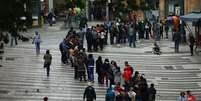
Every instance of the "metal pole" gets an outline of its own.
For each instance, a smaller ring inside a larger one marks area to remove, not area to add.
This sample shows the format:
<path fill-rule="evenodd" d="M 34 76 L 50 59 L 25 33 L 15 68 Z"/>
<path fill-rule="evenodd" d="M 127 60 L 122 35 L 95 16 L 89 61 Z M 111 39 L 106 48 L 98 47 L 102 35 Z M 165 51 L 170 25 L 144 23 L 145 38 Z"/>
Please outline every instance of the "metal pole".
<path fill-rule="evenodd" d="M 86 3 L 85 8 L 85 10 L 86 18 L 89 19 L 89 11 L 88 13 L 89 9 L 88 5 L 89 7 L 88 2 L 89 4 L 88 0 L 85 0 L 85 5 Z"/>
<path fill-rule="evenodd" d="M 109 21 L 109 0 L 107 0 L 106 3 L 106 21 Z"/>

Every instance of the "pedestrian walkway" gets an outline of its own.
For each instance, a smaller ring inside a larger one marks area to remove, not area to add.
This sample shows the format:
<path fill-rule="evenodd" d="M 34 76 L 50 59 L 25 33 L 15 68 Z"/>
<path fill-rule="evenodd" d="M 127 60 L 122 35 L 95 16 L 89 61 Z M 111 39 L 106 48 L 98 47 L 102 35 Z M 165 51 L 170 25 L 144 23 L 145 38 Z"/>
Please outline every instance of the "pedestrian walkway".
<path fill-rule="evenodd" d="M 31 42 L 25 43 L 20 42 L 18 46 L 11 48 L 9 47 L 5 48 L 5 52 L 2 56 L 2 61 L 0 61 L 0 76 L 0 100 L 5 101 L 42 101 L 43 96 L 48 96 L 50 101 L 82 101 L 83 94 L 84 90 L 87 85 L 87 82 L 81 82 L 78 80 L 74 80 L 74 69 L 68 65 L 62 65 L 60 59 L 59 44 L 63 37 L 66 35 L 65 30 L 56 30 L 49 27 L 45 27 L 48 29 L 37 29 L 41 32 L 42 42 L 41 46 L 42 50 L 41 55 L 36 56 L 34 46 Z M 162 51 L 167 51 L 166 53 L 159 56 L 145 51 L 150 51 L 151 47 L 151 42 L 139 43 L 144 45 L 141 47 L 135 48 L 131 48 L 124 46 L 107 46 L 103 52 L 93 53 L 96 60 L 99 55 L 104 58 L 108 58 L 111 60 L 115 60 L 122 69 L 124 65 L 124 61 L 128 61 L 134 68 L 134 71 L 138 71 L 141 73 L 145 74 L 145 78 L 147 78 L 149 84 L 154 83 L 157 90 L 157 101 L 175 101 L 179 95 L 180 91 L 184 91 L 191 90 L 193 94 L 197 97 L 197 101 L 201 100 L 201 68 L 200 56 L 191 57 L 190 53 L 186 53 L 172 54 L 173 49 L 169 48 L 168 44 L 165 40 L 160 43 L 164 44 Z M 43 59 L 42 59 L 46 49 L 50 49 L 50 51 L 53 57 L 51 68 L 50 77 L 46 77 L 45 69 L 43 67 Z M 106 85 L 99 85 L 97 81 L 97 75 L 95 75 L 95 81 L 94 85 L 97 95 L 97 101 L 105 101 Z"/>

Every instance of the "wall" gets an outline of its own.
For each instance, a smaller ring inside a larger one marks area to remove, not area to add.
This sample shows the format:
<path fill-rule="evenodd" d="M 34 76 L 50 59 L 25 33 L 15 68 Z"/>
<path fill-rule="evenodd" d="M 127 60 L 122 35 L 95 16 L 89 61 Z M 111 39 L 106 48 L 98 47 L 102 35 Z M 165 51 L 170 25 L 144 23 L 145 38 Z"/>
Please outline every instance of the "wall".
<path fill-rule="evenodd" d="M 193 11 L 197 10 L 201 11 L 201 0 L 185 0 L 184 6 L 185 10 L 185 14 L 186 14 Z"/>

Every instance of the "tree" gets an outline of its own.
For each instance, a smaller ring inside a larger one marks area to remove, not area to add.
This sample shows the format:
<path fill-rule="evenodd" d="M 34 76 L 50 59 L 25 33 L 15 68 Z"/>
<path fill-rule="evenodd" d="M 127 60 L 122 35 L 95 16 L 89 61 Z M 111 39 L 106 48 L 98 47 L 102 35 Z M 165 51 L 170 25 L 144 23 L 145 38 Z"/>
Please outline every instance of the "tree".
<path fill-rule="evenodd" d="M 21 28 L 23 27 L 21 26 L 27 25 L 31 25 L 30 21 L 31 22 L 32 22 L 30 8 L 29 8 L 31 3 L 30 0 L 1 0 L 0 3 L 0 30 L 3 31 L 9 31 L 11 27 L 12 28 L 16 27 L 17 29 L 17 30 Z M 25 11 L 24 4 L 26 3 L 28 11 L 27 9 L 25 13 Z M 24 21 L 21 20 L 21 17 L 26 17 L 26 20 Z"/>
<path fill-rule="evenodd" d="M 81 7 L 79 8 L 84 8 L 85 6 L 85 0 L 66 0 L 66 8 L 72 8 L 76 6 Z"/>

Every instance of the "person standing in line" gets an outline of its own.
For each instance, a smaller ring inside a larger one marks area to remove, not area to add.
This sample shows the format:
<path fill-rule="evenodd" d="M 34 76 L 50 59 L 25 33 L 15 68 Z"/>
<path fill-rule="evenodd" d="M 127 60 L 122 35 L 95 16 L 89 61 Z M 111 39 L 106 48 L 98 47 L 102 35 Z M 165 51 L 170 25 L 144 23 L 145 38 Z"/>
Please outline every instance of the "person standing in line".
<path fill-rule="evenodd" d="M 86 81 L 86 77 L 85 72 L 86 72 L 85 67 L 86 69 L 85 64 L 85 57 L 83 52 L 79 52 L 78 56 L 75 58 L 77 58 L 76 61 L 77 59 L 78 71 L 77 69 L 78 73 L 79 79 L 81 82 L 84 78 L 84 81 Z M 82 80 L 82 78 L 83 78 L 83 79 Z"/>
<path fill-rule="evenodd" d="M 36 55 L 39 55 L 40 53 L 40 48 L 41 38 L 39 33 L 37 32 L 39 31 L 35 31 L 35 35 L 33 39 L 33 42 L 31 43 L 35 43 L 36 51 Z"/>
<path fill-rule="evenodd" d="M 191 91 L 187 91 L 186 94 L 187 92 L 187 101 L 196 101 L 196 99 L 194 95 L 192 95 Z"/>
<path fill-rule="evenodd" d="M 125 66 L 123 72 L 123 78 L 125 82 L 124 88 L 125 86 L 125 91 L 128 91 L 129 89 L 129 81 L 132 76 L 134 70 L 133 69 L 128 63 L 128 61 L 125 61 Z"/>
<path fill-rule="evenodd" d="M 193 48 L 194 48 L 195 40 L 195 39 L 192 33 L 190 33 L 189 36 L 189 44 L 191 55 L 192 57 L 194 55 Z"/>
<path fill-rule="evenodd" d="M 88 55 L 87 68 L 88 79 L 90 82 L 94 82 L 94 59 L 92 54 L 90 54 Z"/>
<path fill-rule="evenodd" d="M 187 101 L 187 99 L 185 95 L 185 92 L 181 92 L 179 98 L 178 96 L 178 101 Z"/>
<path fill-rule="evenodd" d="M 96 94 L 95 90 L 92 86 L 91 82 L 89 82 L 88 85 L 88 87 L 86 87 L 84 92 L 83 99 L 85 101 L 85 99 L 86 97 L 86 101 L 95 101 L 96 99 Z"/>
<path fill-rule="evenodd" d="M 49 77 L 50 67 L 52 59 L 52 55 L 51 55 L 49 50 L 46 50 L 46 53 L 43 58 L 44 60 L 44 68 L 46 68 L 46 72 L 48 77 Z"/>
<path fill-rule="evenodd" d="M 98 83 L 101 84 L 101 79 L 102 67 L 103 63 L 102 58 L 100 55 L 96 61 L 96 72 L 98 75 Z"/>
<path fill-rule="evenodd" d="M 155 101 L 156 89 L 154 88 L 154 84 L 151 84 L 149 90 L 148 88 L 149 97 L 149 101 Z"/>

